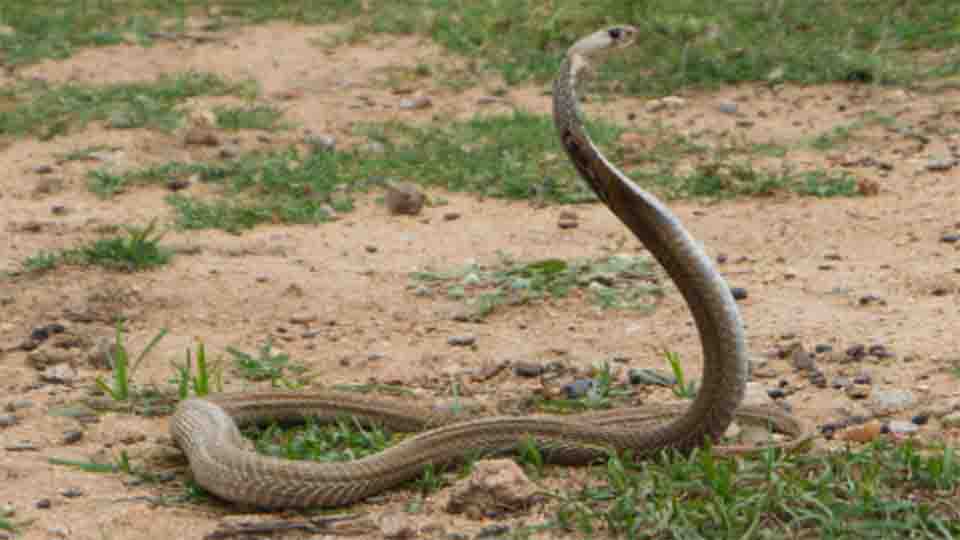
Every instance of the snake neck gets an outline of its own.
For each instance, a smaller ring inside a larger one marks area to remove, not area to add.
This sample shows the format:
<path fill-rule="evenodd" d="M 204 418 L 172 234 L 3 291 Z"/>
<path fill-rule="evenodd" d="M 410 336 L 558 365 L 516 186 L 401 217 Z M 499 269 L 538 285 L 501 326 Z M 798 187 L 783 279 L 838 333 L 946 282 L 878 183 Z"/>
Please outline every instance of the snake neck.
<path fill-rule="evenodd" d="M 640 188 L 602 155 L 585 130 L 576 94 L 578 76 L 587 66 L 587 58 L 571 51 L 563 63 L 553 88 L 553 115 L 561 143 L 578 172 L 602 201 L 634 234 L 664 268 L 682 294 L 695 321 L 702 342 L 703 365 L 702 383 L 694 403 L 683 416 L 655 431 L 639 434 L 641 444 L 659 447 L 690 448 L 702 445 L 706 436 L 715 440 L 724 432 L 743 398 L 747 375 L 747 353 L 738 311 L 729 289 L 705 253 L 687 232 L 672 212 L 655 197 Z"/>

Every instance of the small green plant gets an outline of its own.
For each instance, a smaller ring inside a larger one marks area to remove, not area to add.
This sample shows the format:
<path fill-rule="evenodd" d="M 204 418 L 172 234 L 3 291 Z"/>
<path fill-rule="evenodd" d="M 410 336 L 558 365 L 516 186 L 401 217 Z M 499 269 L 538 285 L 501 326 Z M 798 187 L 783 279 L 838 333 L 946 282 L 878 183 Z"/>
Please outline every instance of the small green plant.
<path fill-rule="evenodd" d="M 594 367 L 591 380 L 592 384 L 583 397 L 571 398 L 562 398 L 540 399 L 536 400 L 536 408 L 547 412 L 562 413 L 608 409 L 614 406 L 618 401 L 628 397 L 632 394 L 631 390 L 620 385 L 616 385 L 612 365 L 608 362 L 604 362 Z"/>
<path fill-rule="evenodd" d="M 128 401 L 131 397 L 132 375 L 146 356 L 167 333 L 167 329 L 162 329 L 139 354 L 134 362 L 130 365 L 129 353 L 124 342 L 122 321 L 118 321 L 116 327 L 115 342 L 112 349 L 112 380 L 110 384 L 100 376 L 95 380 L 96 386 L 116 401 Z"/>
<path fill-rule="evenodd" d="M 294 388 L 300 385 L 296 382 L 287 378 L 287 372 L 296 375 L 301 375 L 307 370 L 303 365 L 291 362 L 289 355 L 284 353 L 273 354 L 272 343 L 269 339 L 260 349 L 257 357 L 230 347 L 226 351 L 234 357 L 234 369 L 244 378 L 251 381 L 262 381 L 269 380 L 274 387 L 282 386 Z"/>
<path fill-rule="evenodd" d="M 672 351 L 664 351 L 666 361 L 667 361 L 674 376 L 675 383 L 671 388 L 675 396 L 684 399 L 692 399 L 696 397 L 698 386 L 697 381 L 686 382 L 685 374 L 679 358 L 679 354 Z"/>
<path fill-rule="evenodd" d="M 196 356 L 196 372 L 194 372 L 193 358 L 191 350 L 187 348 L 185 363 L 181 365 L 171 363 L 175 371 L 175 375 L 172 381 L 177 387 L 177 394 L 181 400 L 186 399 L 191 392 L 198 397 L 208 396 L 212 390 L 223 392 L 222 370 L 220 365 L 210 366 L 207 361 L 205 347 L 203 342 L 198 342 Z"/>
<path fill-rule="evenodd" d="M 660 294 L 650 260 L 644 257 L 613 255 L 594 259 L 578 259 L 570 262 L 559 259 L 548 259 L 525 263 L 515 261 L 506 254 L 500 252 L 500 263 L 491 269 L 472 264 L 459 271 L 447 272 L 420 271 L 410 274 L 413 281 L 436 286 L 446 286 L 447 297 L 463 300 L 470 309 L 471 318 L 480 320 L 490 315 L 499 306 L 533 303 L 543 299 L 565 297 L 573 290 L 590 290 L 595 304 L 606 309 L 651 309 L 648 297 Z"/>
<path fill-rule="evenodd" d="M 52 252 L 42 251 L 34 255 L 27 257 L 22 263 L 22 267 L 24 271 L 34 273 L 42 273 L 51 270 L 57 266 L 59 259 L 59 254 Z"/>
<path fill-rule="evenodd" d="M 272 106 L 262 105 L 242 107 L 219 107 L 214 109 L 217 127 L 230 130 L 250 129 L 269 130 L 274 130 L 286 127 L 281 121 L 283 113 Z"/>
<path fill-rule="evenodd" d="M 331 424 L 321 424 L 311 417 L 307 417 L 304 424 L 288 428 L 282 428 L 275 424 L 264 427 L 252 426 L 244 431 L 244 435 L 254 441 L 254 445 L 258 452 L 268 455 L 287 459 L 332 462 L 353 460 L 377 453 L 395 443 L 396 439 L 378 426 L 363 426 L 357 420 L 346 417 L 339 418 Z"/>
<path fill-rule="evenodd" d="M 523 439 L 519 445 L 519 455 L 518 460 L 522 463 L 526 465 L 528 470 L 532 471 L 536 477 L 542 476 L 545 464 L 545 459 L 535 438 L 528 436 Z"/>
<path fill-rule="evenodd" d="M 159 245 L 166 231 L 156 232 L 156 219 L 152 219 L 147 227 L 124 226 L 128 235 L 98 240 L 91 245 L 66 254 L 67 258 L 77 258 L 86 264 L 90 264 L 129 271 L 141 270 L 165 264 L 170 260 L 173 252 Z"/>
<path fill-rule="evenodd" d="M 28 257 L 22 264 L 24 270 L 31 272 L 42 272 L 50 270 L 61 264 L 94 265 L 114 270 L 137 271 L 165 264 L 172 258 L 172 251 L 159 244 L 165 232 L 156 232 L 156 221 L 154 218 L 147 227 L 126 226 L 127 235 L 97 240 L 91 244 L 77 248 L 67 249 L 54 252 L 44 252 Z"/>

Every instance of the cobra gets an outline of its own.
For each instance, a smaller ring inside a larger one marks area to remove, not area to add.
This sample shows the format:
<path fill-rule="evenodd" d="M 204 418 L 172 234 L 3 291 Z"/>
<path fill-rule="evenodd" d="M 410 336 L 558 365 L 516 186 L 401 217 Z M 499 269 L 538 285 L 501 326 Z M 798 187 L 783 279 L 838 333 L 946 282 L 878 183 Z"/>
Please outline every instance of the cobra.
<path fill-rule="evenodd" d="M 553 114 L 560 141 L 577 171 L 596 193 L 601 201 L 623 222 L 666 270 L 688 305 L 701 340 L 703 368 L 701 388 L 691 405 L 641 407 L 570 416 L 494 416 L 464 421 L 453 415 L 434 413 L 432 409 L 399 400 L 325 391 L 310 393 L 235 393 L 186 400 L 180 403 L 171 421 L 172 437 L 187 456 L 196 483 L 226 500 L 268 508 L 331 507 L 351 504 L 418 476 L 426 466 L 454 463 L 468 454 L 510 452 L 530 439 L 543 448 L 547 460 L 568 464 L 584 464 L 603 459 L 609 451 L 631 451 L 638 459 L 668 448 L 688 450 L 718 439 L 733 419 L 771 425 L 791 437 L 776 445 L 788 448 L 802 444 L 812 436 L 807 424 L 775 407 L 741 407 L 746 385 L 748 356 L 738 309 L 725 282 L 701 248 L 666 206 L 631 181 L 598 150 L 583 126 L 576 91 L 578 78 L 600 52 L 627 47 L 638 37 L 635 27 L 620 25 L 600 30 L 576 42 L 568 51 L 554 84 Z M 418 433 L 380 453 L 354 461 L 339 463 L 318 463 L 286 460 L 260 455 L 248 449 L 238 428 L 249 423 L 302 421 L 308 417 L 330 422 L 343 414 L 395 430 Z M 716 452 L 747 452 L 748 448 L 715 446 Z"/>

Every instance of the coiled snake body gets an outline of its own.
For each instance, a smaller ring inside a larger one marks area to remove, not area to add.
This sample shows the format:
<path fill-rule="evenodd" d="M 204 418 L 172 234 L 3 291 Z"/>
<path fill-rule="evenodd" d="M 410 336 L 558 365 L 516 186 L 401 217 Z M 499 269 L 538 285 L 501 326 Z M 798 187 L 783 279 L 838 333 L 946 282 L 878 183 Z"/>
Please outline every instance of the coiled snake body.
<path fill-rule="evenodd" d="M 747 353 L 738 311 L 727 286 L 699 246 L 661 202 L 635 185 L 598 151 L 582 126 L 576 95 L 576 82 L 589 57 L 600 51 L 627 46 L 633 41 L 637 30 L 628 26 L 615 26 L 587 36 L 570 48 L 554 86 L 554 118 L 561 142 L 577 170 L 599 197 L 656 258 L 677 285 L 691 311 L 702 341 L 703 381 L 692 406 L 654 406 L 572 416 L 490 417 L 464 421 L 404 402 L 345 393 L 240 393 L 185 400 L 179 405 L 171 421 L 172 438 L 187 455 L 196 483 L 226 500 L 269 508 L 294 508 L 347 505 L 417 476 L 427 465 L 449 463 L 478 452 L 502 453 L 531 438 L 543 447 L 549 460 L 571 464 L 592 462 L 603 457 L 608 450 L 630 450 L 638 458 L 667 448 L 690 449 L 720 437 L 735 416 L 743 421 L 767 423 L 792 436 L 792 440 L 779 446 L 795 446 L 811 436 L 804 423 L 774 407 L 740 407 L 747 378 Z M 237 424 L 300 421 L 311 415 L 329 421 L 347 414 L 391 429 L 420 433 L 376 455 L 344 463 L 297 462 L 259 455 L 246 448 Z M 745 451 L 741 448 L 714 447 L 719 451 Z"/>

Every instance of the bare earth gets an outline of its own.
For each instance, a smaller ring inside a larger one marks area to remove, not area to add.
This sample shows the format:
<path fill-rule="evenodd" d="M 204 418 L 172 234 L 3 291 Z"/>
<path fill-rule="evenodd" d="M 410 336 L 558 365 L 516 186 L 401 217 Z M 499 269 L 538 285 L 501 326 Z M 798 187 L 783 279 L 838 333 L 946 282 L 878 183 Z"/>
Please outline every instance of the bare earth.
<path fill-rule="evenodd" d="M 0 280 L 0 374 L 7 401 L 28 399 L 34 406 L 17 411 L 18 423 L 0 430 L 0 504 L 14 507 L 13 522 L 30 521 L 21 538 L 122 539 L 201 538 L 228 515 L 247 512 L 222 503 L 152 506 L 146 497 L 184 492 L 174 484 L 132 486 L 122 475 L 100 475 L 48 464 L 48 457 L 107 460 L 125 449 L 136 464 L 185 472 L 183 463 L 169 462 L 167 419 L 108 413 L 91 425 L 48 414 L 49 408 L 84 400 L 97 374 L 80 350 L 73 349 L 79 377 L 72 385 L 42 384 L 18 346 L 37 327 L 56 322 L 89 341 L 112 334 L 108 319 L 121 312 L 129 321 L 131 350 L 138 351 L 163 327 L 171 331 L 136 375 L 137 383 L 165 385 L 172 372 L 169 363 L 200 338 L 218 355 L 228 346 L 252 352 L 270 336 L 323 383 L 398 382 L 415 389 L 424 400 L 449 395 L 449 382 L 462 378 L 465 393 L 486 403 L 539 385 L 506 372 L 486 382 L 471 382 L 470 374 L 503 361 L 559 361 L 584 368 L 612 356 L 629 359 L 617 371 L 622 378 L 628 367 L 665 367 L 660 350 L 679 351 L 689 373 L 699 374 L 698 340 L 679 294 L 671 287 L 653 315 L 600 310 L 579 297 L 502 310 L 480 325 L 451 320 L 459 305 L 442 297 L 417 297 L 408 286 L 411 270 L 459 268 L 472 261 L 494 264 L 500 249 L 521 260 L 643 251 L 603 206 L 545 207 L 430 191 L 450 203 L 426 208 L 420 217 L 389 216 L 373 191 L 357 200 L 356 210 L 321 226 L 263 226 L 239 236 L 217 231 L 169 233 L 164 242 L 182 249 L 170 265 L 151 272 L 125 274 L 73 267 Z M 679 202 L 671 206 L 712 255 L 728 258 L 720 268 L 731 285 L 745 287 L 750 295 L 739 303 L 751 349 L 759 362 L 794 343 L 831 345 L 840 353 L 853 344 L 883 344 L 895 357 L 849 364 L 822 357 L 819 363 L 829 379 L 869 373 L 873 391 L 911 389 L 916 403 L 892 416 L 900 420 L 960 397 L 951 367 L 960 360 L 960 244 L 940 241 L 944 234 L 960 233 L 960 168 L 927 171 L 929 160 L 957 155 L 960 90 L 910 90 L 866 86 L 788 87 L 776 91 L 750 86 L 686 95 L 681 108 L 648 113 L 642 100 L 619 99 L 586 107 L 588 114 L 641 128 L 658 122 L 709 143 L 733 139 L 794 145 L 784 159 L 798 167 L 844 168 L 879 187 L 878 195 L 823 200 L 785 196 L 715 203 Z M 431 109 L 403 111 L 387 79 L 422 62 L 457 68 L 467 62 L 447 56 L 431 43 L 413 38 L 376 38 L 371 43 L 326 51 L 314 44 L 337 29 L 273 24 L 239 30 L 212 42 L 163 42 L 151 48 L 125 46 L 83 51 L 68 60 L 40 64 L 20 71 L 18 77 L 96 83 L 144 80 L 192 69 L 260 81 L 264 101 L 280 106 L 297 128 L 258 140 L 258 132 L 237 134 L 243 150 L 301 141 L 305 131 L 335 135 L 341 147 L 364 142 L 350 133 L 355 122 L 391 120 L 419 122 L 509 111 L 510 106 L 477 104 L 500 84 L 494 79 L 461 93 L 423 79 L 410 84 L 413 91 L 431 96 Z M 105 202 L 87 191 L 85 173 L 99 163 L 56 161 L 55 154 L 99 144 L 121 147 L 114 160 L 119 170 L 172 160 L 212 159 L 218 150 L 183 145 L 183 133 L 110 129 L 93 124 L 81 132 L 49 141 L 11 140 L 0 154 L 0 270 L 15 271 L 27 256 L 98 239 L 98 226 L 147 223 L 152 217 L 170 219 L 164 186 L 138 187 Z M 785 360 L 772 355 L 764 369 L 774 378 L 757 380 L 768 389 L 784 378 L 797 393 L 788 398 L 796 413 L 818 424 L 864 410 L 841 390 L 815 388 Z M 820 153 L 802 144 L 817 135 L 859 119 L 867 110 L 891 116 L 924 138 L 877 125 L 858 132 L 848 148 Z M 489 523 L 446 514 L 432 496 L 415 516 L 422 538 L 444 538 L 453 531 L 474 532 Z M 538 86 L 510 89 L 505 98 L 513 106 L 540 113 L 549 111 L 549 99 Z M 401 489 L 355 509 L 376 516 L 402 512 L 415 493 Z M 38 165 L 52 165 L 64 188 L 49 194 L 36 193 Z M 189 105 L 198 116 L 229 99 L 197 99 Z M 559 229 L 559 213 L 573 209 L 579 216 L 579 228 Z M 923 436 L 956 437 L 935 422 L 922 428 Z M 450 346 L 448 337 L 475 335 L 475 348 Z M 724 100 L 738 101 L 740 116 L 720 113 L 716 104 Z M 100 315 L 93 322 L 76 322 L 65 315 L 70 310 Z M 81 441 L 66 445 L 63 432 L 76 428 L 84 431 Z M 240 390 L 246 383 L 227 372 L 227 390 Z M 538 523 L 540 510 L 519 516 L 514 523 Z M 577 473 L 547 485 L 558 488 L 581 477 Z M 8 450 L 21 441 L 31 441 L 33 451 Z M 306 324 L 290 322 L 294 315 L 316 316 Z M 883 300 L 861 305 L 860 298 L 873 294 Z M 887 172 L 862 157 L 894 166 Z M 79 498 L 63 495 L 69 487 L 81 490 Z M 54 205 L 66 206 L 66 215 L 51 214 Z M 51 509 L 36 508 L 40 499 L 50 499 Z M 442 219 L 448 211 L 462 214 L 459 220 Z M 652 391 L 652 402 L 669 395 Z"/>

